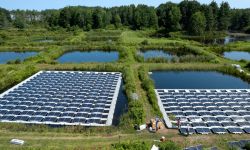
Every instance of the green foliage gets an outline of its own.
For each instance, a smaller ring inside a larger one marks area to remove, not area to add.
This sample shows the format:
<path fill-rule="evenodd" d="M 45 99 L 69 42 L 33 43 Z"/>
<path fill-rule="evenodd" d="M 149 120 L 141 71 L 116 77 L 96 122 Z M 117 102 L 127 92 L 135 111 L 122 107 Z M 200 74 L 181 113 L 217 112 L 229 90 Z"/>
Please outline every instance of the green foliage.
<path fill-rule="evenodd" d="M 145 40 L 140 43 L 143 45 L 148 45 L 149 44 L 148 40 Z"/>
<path fill-rule="evenodd" d="M 244 30 L 245 33 L 250 34 L 250 26 L 247 26 Z"/>
<path fill-rule="evenodd" d="M 168 142 L 162 142 L 159 146 L 159 150 L 181 150 L 181 147 L 175 143 L 171 141 L 166 141 Z"/>
<path fill-rule="evenodd" d="M 213 12 L 213 7 L 211 6 L 209 6 L 205 8 L 205 12 L 204 14 L 206 18 L 206 31 L 211 31 L 209 32 L 216 31 L 217 27 L 216 26 L 216 20 L 217 22 L 216 17 L 218 15 Z"/>
<path fill-rule="evenodd" d="M 247 143 L 243 148 L 246 150 L 250 150 L 250 143 Z"/>
<path fill-rule="evenodd" d="M 19 29 L 24 29 L 26 25 L 25 24 L 24 20 L 20 17 L 17 17 L 14 21 L 14 26 Z"/>
<path fill-rule="evenodd" d="M 135 22 L 134 27 L 135 29 L 152 28 L 156 28 L 158 25 L 156 12 L 154 8 L 152 7 L 151 7 L 144 5 L 138 5 L 135 10 L 134 13 L 134 20 Z"/>
<path fill-rule="evenodd" d="M 21 60 L 19 59 L 15 59 L 17 60 L 12 60 L 7 62 L 7 64 L 20 64 L 21 62 Z"/>
<path fill-rule="evenodd" d="M 147 150 L 151 148 L 150 144 L 147 142 L 136 142 L 138 141 L 134 142 L 130 141 L 129 142 L 117 143 L 111 145 L 112 147 L 112 149 L 117 150 Z"/>
<path fill-rule="evenodd" d="M 176 31 L 181 29 L 180 22 L 182 16 L 180 10 L 180 9 L 176 4 L 169 2 L 165 4 L 161 4 L 157 9 L 157 13 L 159 21 L 159 26 L 163 26 L 167 32 L 172 31 Z"/>
<path fill-rule="evenodd" d="M 221 30 L 228 30 L 228 28 L 230 24 L 230 7 L 228 3 L 229 2 L 222 2 L 218 13 L 218 29 Z"/>
<path fill-rule="evenodd" d="M 190 24 L 189 33 L 191 35 L 203 35 L 205 31 L 206 25 L 206 19 L 203 13 L 199 12 L 197 12 L 191 16 Z"/>
<path fill-rule="evenodd" d="M 139 77 L 142 83 L 143 90 L 144 89 L 147 93 L 147 95 L 149 102 L 151 105 L 154 111 L 154 114 L 160 116 L 161 116 L 161 113 L 158 105 L 158 101 L 156 96 L 154 84 L 153 80 L 151 79 L 150 78 L 148 74 L 149 71 L 144 67 L 140 67 L 138 71 L 139 73 Z"/>
<path fill-rule="evenodd" d="M 114 17 L 114 24 L 116 28 L 119 28 L 121 25 L 121 20 L 120 16 L 116 14 Z"/>
<path fill-rule="evenodd" d="M 199 11 L 200 11 L 200 7 L 201 7 L 199 2 L 197 1 L 188 1 L 186 0 L 179 3 L 180 10 L 182 15 L 181 23 L 183 27 L 184 30 L 189 30 L 192 25 L 191 24 L 191 19 L 192 15 Z"/>
<path fill-rule="evenodd" d="M 130 95 L 134 94 L 132 93 L 137 93 L 136 88 L 136 86 L 134 72 L 131 67 L 125 67 L 123 70 L 123 78 L 125 83 L 125 87 L 126 95 L 128 95 L 128 103 L 129 107 L 128 112 L 129 118 L 132 119 L 132 123 L 135 124 L 140 124 L 144 122 L 145 120 L 145 112 L 143 108 L 143 104 L 141 100 L 134 100 Z"/>
<path fill-rule="evenodd" d="M 248 63 L 247 63 L 245 67 L 250 70 L 250 62 Z"/>

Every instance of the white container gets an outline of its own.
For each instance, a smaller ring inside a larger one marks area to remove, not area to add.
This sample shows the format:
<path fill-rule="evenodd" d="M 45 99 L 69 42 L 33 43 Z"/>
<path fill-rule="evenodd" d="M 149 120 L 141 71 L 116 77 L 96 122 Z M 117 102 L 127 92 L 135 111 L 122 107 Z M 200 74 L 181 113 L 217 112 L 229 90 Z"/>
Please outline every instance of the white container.
<path fill-rule="evenodd" d="M 23 145 L 24 143 L 24 141 L 22 140 L 17 139 L 13 139 L 9 142 L 12 144 L 19 145 Z"/>

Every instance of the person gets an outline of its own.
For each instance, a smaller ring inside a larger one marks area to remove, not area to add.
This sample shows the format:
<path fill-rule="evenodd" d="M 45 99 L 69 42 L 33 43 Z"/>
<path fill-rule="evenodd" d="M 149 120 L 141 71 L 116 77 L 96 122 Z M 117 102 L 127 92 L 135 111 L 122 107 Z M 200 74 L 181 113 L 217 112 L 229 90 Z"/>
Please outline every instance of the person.
<path fill-rule="evenodd" d="M 181 124 L 180 120 L 182 119 L 178 118 L 177 121 L 177 125 L 179 130 L 181 125 Z"/>
<path fill-rule="evenodd" d="M 189 135 L 190 129 L 190 125 L 188 123 L 187 125 L 187 135 Z"/>

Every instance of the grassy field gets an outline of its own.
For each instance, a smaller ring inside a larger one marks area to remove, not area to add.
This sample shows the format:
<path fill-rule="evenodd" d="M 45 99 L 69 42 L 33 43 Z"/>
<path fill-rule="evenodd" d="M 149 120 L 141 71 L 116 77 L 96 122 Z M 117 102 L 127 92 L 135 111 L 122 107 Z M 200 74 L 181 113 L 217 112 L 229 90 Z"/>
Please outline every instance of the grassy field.
<path fill-rule="evenodd" d="M 5 37 L 3 42 L 0 46 L 0 51 L 39 51 L 38 55 L 27 59 L 23 62 L 16 64 L 4 64 L 0 65 L 0 91 L 4 91 L 40 70 L 77 70 L 110 71 L 117 71 L 122 72 L 125 83 L 125 91 L 129 100 L 129 109 L 127 114 L 122 117 L 120 125 L 107 128 L 93 128 L 89 129 L 81 128 L 63 128 L 55 129 L 47 127 L 32 126 L 5 124 L 0 123 L 0 149 L 74 149 L 112 149 L 111 144 L 126 141 L 144 141 L 157 144 L 154 140 L 158 140 L 162 136 L 177 143 L 182 147 L 201 144 L 207 147 L 217 146 L 221 150 L 227 149 L 227 142 L 233 140 L 250 139 L 250 135 L 233 135 L 229 134 L 225 135 L 194 135 L 187 137 L 179 135 L 177 130 L 171 130 L 165 129 L 159 133 L 153 134 L 146 131 L 142 132 L 137 132 L 133 130 L 134 123 L 144 123 L 157 114 L 158 109 L 155 105 L 154 101 L 154 96 L 148 94 L 152 89 L 152 85 L 147 85 L 149 77 L 141 72 L 140 67 L 150 71 L 155 70 L 200 70 L 217 71 L 237 76 L 247 81 L 250 81 L 250 77 L 246 75 L 249 71 L 245 69 L 246 73 L 241 74 L 231 67 L 231 64 L 236 63 L 244 67 L 248 62 L 241 62 L 225 59 L 220 55 L 221 51 L 232 50 L 248 50 L 250 42 L 239 42 L 230 44 L 226 46 L 205 46 L 201 43 L 189 40 L 174 38 L 156 38 L 151 35 L 156 31 L 151 30 L 145 31 L 115 30 L 96 30 L 88 32 L 78 31 L 68 31 L 64 30 L 56 31 L 49 31 L 45 29 L 30 29 L 24 30 L 8 29 L 10 30 L 0 31 L 0 35 Z M 93 49 L 108 50 L 114 50 L 119 52 L 119 61 L 111 63 L 97 63 L 59 64 L 56 60 L 65 53 L 76 50 L 84 51 Z M 162 63 L 140 61 L 137 55 L 139 49 L 163 49 L 167 51 L 179 51 L 186 52 L 207 58 L 194 60 L 192 56 L 184 62 L 177 61 L 173 61 Z M 9 140 L 13 138 L 19 138 L 26 141 L 25 146 L 17 146 L 9 144 Z M 130 93 L 136 93 L 140 96 L 138 102 L 133 101 L 130 97 Z"/>

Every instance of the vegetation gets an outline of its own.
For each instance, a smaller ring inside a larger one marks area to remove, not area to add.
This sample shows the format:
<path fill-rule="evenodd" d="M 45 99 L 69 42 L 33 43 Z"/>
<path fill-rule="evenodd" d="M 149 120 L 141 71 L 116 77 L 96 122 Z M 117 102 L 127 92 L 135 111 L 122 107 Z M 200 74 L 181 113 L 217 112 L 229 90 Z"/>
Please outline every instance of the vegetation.
<path fill-rule="evenodd" d="M 151 80 L 148 74 L 149 71 L 144 67 L 140 67 L 139 70 L 139 77 L 142 82 L 142 86 L 145 91 L 147 92 L 147 97 L 148 95 L 149 102 L 151 105 L 155 115 L 158 115 L 160 118 L 162 115 L 159 108 L 158 103 L 157 96 L 156 98 L 154 83 L 152 79 Z"/>
<path fill-rule="evenodd" d="M 16 27 L 17 28 L 22 29 L 30 27 L 46 27 L 52 30 L 55 30 L 59 28 L 67 28 L 67 30 L 72 30 L 81 29 L 85 31 L 88 31 L 92 29 L 112 29 L 123 28 L 138 29 L 153 28 L 157 29 L 159 27 L 163 29 L 163 34 L 176 31 L 183 30 L 193 34 L 194 26 L 201 30 L 212 31 L 223 31 L 227 30 L 246 31 L 250 25 L 249 13 L 250 15 L 249 9 L 230 9 L 228 2 L 222 2 L 219 7 L 214 1 L 207 5 L 201 4 L 197 1 L 188 1 L 184 0 L 178 4 L 168 2 L 156 8 L 145 5 L 141 5 L 135 6 L 135 5 L 115 7 L 109 8 L 76 6 L 72 7 L 68 7 L 58 10 L 46 10 L 42 11 L 18 10 L 9 11 L 3 8 L 0 9 L 0 22 L 1 20 L 0 28 Z M 200 30 L 199 34 L 203 34 Z M 199 25 L 202 28 L 198 28 Z"/>
<path fill-rule="evenodd" d="M 164 142 L 159 145 L 159 150 L 181 150 L 181 149 L 178 145 L 171 141 L 166 141 L 168 142 Z"/>
<path fill-rule="evenodd" d="M 149 143 L 143 142 L 129 142 L 125 143 L 120 143 L 112 144 L 112 148 L 115 150 L 146 150 L 151 148 L 151 145 Z"/>

